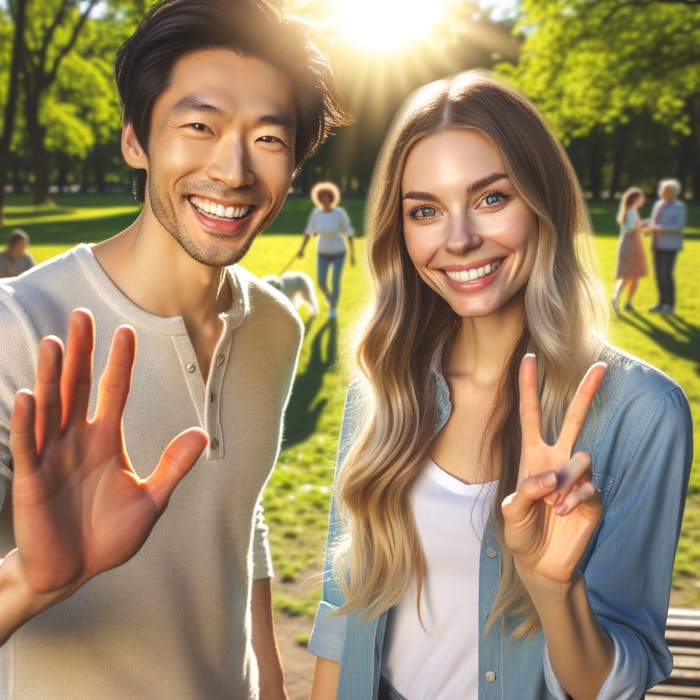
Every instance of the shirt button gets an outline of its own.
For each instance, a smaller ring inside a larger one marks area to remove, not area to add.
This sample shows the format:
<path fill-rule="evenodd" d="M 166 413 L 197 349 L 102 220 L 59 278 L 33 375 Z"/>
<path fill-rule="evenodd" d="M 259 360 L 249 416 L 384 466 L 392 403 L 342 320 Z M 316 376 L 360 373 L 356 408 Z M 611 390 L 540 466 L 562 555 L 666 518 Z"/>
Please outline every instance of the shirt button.
<path fill-rule="evenodd" d="M 215 392 L 211 392 L 210 397 L 210 402 L 215 402 L 216 400 L 216 394 Z"/>
<path fill-rule="evenodd" d="M 497 550 L 493 547 L 489 546 L 486 551 L 486 553 L 487 557 L 492 559 L 496 557 L 497 555 Z"/>
<path fill-rule="evenodd" d="M 484 675 L 486 681 L 490 682 L 494 682 L 496 679 L 496 673 L 493 671 L 486 671 Z"/>
<path fill-rule="evenodd" d="M 224 359 L 224 355 L 218 355 L 215 362 L 215 365 L 217 368 L 222 366 L 223 363 L 225 358 Z"/>
<path fill-rule="evenodd" d="M 188 373 L 192 373 L 195 372 L 196 368 L 194 364 L 193 363 L 189 363 L 188 365 L 187 363 L 186 369 Z"/>
<path fill-rule="evenodd" d="M 219 448 L 219 440 L 216 438 L 212 438 L 210 442 L 210 445 L 211 449 L 216 450 Z"/>

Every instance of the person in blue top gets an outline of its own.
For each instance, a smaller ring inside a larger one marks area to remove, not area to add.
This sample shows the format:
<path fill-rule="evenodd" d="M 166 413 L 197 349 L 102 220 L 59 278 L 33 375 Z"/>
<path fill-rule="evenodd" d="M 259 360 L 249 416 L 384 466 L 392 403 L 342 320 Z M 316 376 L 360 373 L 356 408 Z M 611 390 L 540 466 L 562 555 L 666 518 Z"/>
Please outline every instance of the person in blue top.
<path fill-rule="evenodd" d="M 590 230 L 580 189 L 566 154 L 534 107 L 514 90 L 480 72 L 469 72 L 424 86 L 411 97 L 396 118 L 377 165 L 368 200 L 368 256 L 376 293 L 355 353 L 359 372 L 349 388 L 343 420 L 324 571 L 323 595 L 308 648 L 318 657 L 310 697 L 350 700 L 409 698 L 532 700 L 555 698 L 636 700 L 670 672 L 673 662 L 663 637 L 674 561 L 692 457 L 692 426 L 687 399 L 679 386 L 659 371 L 605 343 L 606 300 L 600 284 L 588 265 Z"/>
<path fill-rule="evenodd" d="M 686 224 L 687 210 L 684 202 L 679 199 L 681 188 L 680 181 L 673 179 L 663 179 L 658 184 L 658 198 L 653 207 L 651 215 L 652 247 L 655 275 L 658 293 L 658 302 L 648 310 L 652 312 L 659 312 L 665 315 L 675 315 L 676 292 L 673 271 L 677 255 L 683 244 L 683 230 Z"/>

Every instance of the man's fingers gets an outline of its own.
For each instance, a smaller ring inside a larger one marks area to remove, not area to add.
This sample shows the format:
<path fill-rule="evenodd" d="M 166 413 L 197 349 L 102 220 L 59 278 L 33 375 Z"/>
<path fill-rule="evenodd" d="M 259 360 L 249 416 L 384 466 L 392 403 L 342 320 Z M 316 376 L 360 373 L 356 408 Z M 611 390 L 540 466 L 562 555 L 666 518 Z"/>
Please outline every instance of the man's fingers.
<path fill-rule="evenodd" d="M 16 395 L 10 422 L 10 428 L 9 445 L 13 460 L 13 470 L 16 477 L 21 477 L 35 470 L 38 466 L 38 459 L 35 432 L 35 400 L 31 392 L 27 390 L 21 390 Z"/>
<path fill-rule="evenodd" d="M 62 415 L 60 386 L 63 358 L 63 344 L 57 337 L 47 336 L 39 342 L 37 368 L 34 391 L 35 407 L 35 433 L 37 449 L 40 453 L 45 445 L 59 438 L 61 434 L 61 423 Z"/>
<path fill-rule="evenodd" d="M 208 441 L 207 433 L 203 430 L 198 428 L 191 428 L 177 435 L 165 449 L 156 468 L 146 482 L 147 489 L 159 513 L 164 510 L 175 487 L 195 463 L 206 446 Z"/>
<path fill-rule="evenodd" d="M 62 421 L 64 426 L 69 422 L 74 421 L 85 422 L 87 418 L 92 378 L 92 364 L 95 334 L 93 317 L 87 309 L 77 309 L 72 312 L 69 323 L 64 369 L 61 381 L 61 392 L 63 407 Z"/>
<path fill-rule="evenodd" d="M 590 367 L 580 384 L 566 412 L 561 432 L 556 444 L 567 452 L 571 451 L 585 421 L 594 397 L 603 379 L 607 366 L 604 362 L 598 362 Z"/>
<path fill-rule="evenodd" d="M 130 326 L 121 326 L 115 331 L 107 364 L 100 381 L 94 420 L 117 426 L 121 426 L 122 417 L 131 386 L 131 380 L 136 348 L 136 342 L 135 331 Z"/>
<path fill-rule="evenodd" d="M 533 354 L 528 353 L 522 359 L 519 372 L 520 414 L 522 437 L 522 446 L 523 450 L 539 445 L 542 441 L 541 434 L 541 423 L 536 360 Z"/>

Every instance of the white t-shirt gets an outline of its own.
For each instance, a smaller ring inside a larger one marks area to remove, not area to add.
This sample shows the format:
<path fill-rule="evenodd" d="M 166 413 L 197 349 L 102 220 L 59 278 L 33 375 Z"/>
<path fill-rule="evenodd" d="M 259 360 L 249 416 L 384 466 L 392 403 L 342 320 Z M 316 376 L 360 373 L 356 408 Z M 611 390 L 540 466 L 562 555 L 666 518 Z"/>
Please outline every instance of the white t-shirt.
<path fill-rule="evenodd" d="M 342 207 L 335 207 L 328 212 L 321 209 L 315 209 L 310 215 L 305 231 L 305 235 L 319 235 L 318 254 L 325 255 L 338 255 L 346 252 L 347 246 L 344 236 L 353 236 L 354 232 L 349 217 Z"/>
<path fill-rule="evenodd" d="M 397 606 L 390 611 L 385 646 L 383 674 L 395 689 L 409 700 L 475 700 L 478 696 L 478 609 L 479 603 L 478 576 L 481 543 L 490 512 L 496 482 L 465 484 L 429 460 L 413 488 L 412 503 L 416 525 L 426 558 L 426 573 L 422 590 L 419 620 L 416 602 L 416 582 L 412 583 Z"/>

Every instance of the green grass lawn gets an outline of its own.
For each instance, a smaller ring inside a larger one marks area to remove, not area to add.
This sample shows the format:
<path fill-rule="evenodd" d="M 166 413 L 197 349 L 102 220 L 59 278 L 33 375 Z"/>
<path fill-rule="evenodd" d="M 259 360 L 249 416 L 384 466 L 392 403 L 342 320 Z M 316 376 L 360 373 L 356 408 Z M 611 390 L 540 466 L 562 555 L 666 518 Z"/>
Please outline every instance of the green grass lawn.
<path fill-rule="evenodd" d="M 286 435 L 279 462 L 266 490 L 266 508 L 278 580 L 287 584 L 276 587 L 276 608 L 295 614 L 313 615 L 318 598 L 322 555 L 336 444 L 345 389 L 351 369 L 352 327 L 366 306 L 371 293 L 363 255 L 364 241 L 358 240 L 358 266 L 345 268 L 338 326 L 327 323 L 323 303 L 321 315 L 309 325 L 286 418 Z M 609 341 L 664 370 L 684 387 L 693 408 L 696 445 L 700 437 L 700 258 L 700 206 L 693 205 L 690 211 L 685 247 L 677 262 L 678 305 L 676 317 L 651 316 L 645 310 L 656 301 L 652 276 L 642 280 L 635 302 L 640 312 L 611 319 Z M 33 255 L 41 261 L 80 241 L 97 241 L 125 227 L 138 209 L 123 195 L 57 197 L 56 207 L 35 209 L 26 198 L 11 198 L 0 240 L 5 238 L 8 229 L 19 225 L 31 233 Z M 674 579 L 673 604 L 700 608 L 700 457 L 696 452 Z M 259 275 L 278 272 L 293 260 L 311 204 L 304 198 L 290 198 L 271 230 L 260 237 L 246 257 L 245 265 Z M 607 290 L 611 290 L 617 235 L 613 203 L 591 206 L 600 275 Z M 358 200 L 343 201 L 358 231 L 362 230 L 362 202 Z M 314 276 L 315 249 L 312 245 L 303 260 L 295 260 L 292 266 Z"/>

